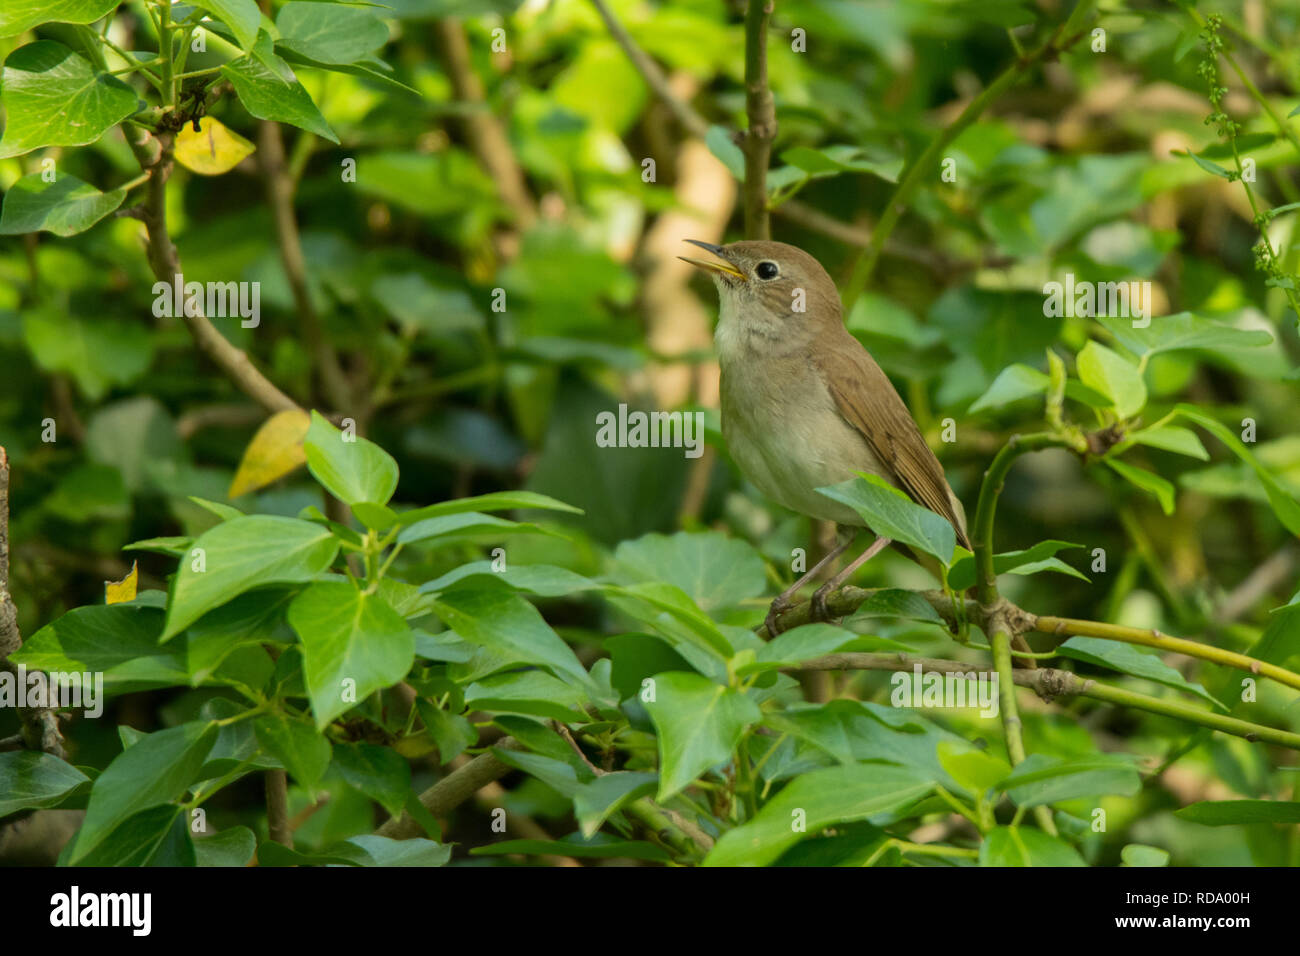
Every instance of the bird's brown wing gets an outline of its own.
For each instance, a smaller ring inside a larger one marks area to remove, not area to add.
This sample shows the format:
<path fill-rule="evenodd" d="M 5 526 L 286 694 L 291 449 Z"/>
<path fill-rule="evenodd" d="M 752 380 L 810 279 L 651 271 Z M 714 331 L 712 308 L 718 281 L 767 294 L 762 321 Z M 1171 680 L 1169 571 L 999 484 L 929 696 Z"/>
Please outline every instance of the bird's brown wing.
<path fill-rule="evenodd" d="M 867 351 L 848 331 L 844 330 L 842 339 L 829 349 L 818 350 L 813 357 L 841 414 L 863 437 L 883 466 L 891 470 L 898 486 L 914 501 L 947 519 L 955 529 L 958 544 L 971 550 L 963 518 L 954 506 L 952 494 L 941 465 L 921 434 L 904 403 L 883 371 Z"/>

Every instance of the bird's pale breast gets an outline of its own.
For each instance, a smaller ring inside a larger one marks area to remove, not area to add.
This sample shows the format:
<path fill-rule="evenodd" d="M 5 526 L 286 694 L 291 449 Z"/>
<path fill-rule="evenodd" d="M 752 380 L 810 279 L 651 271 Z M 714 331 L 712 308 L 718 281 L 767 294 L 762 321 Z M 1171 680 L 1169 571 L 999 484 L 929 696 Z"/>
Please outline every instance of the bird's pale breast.
<path fill-rule="evenodd" d="M 723 433 L 734 460 L 749 479 L 768 496 L 784 506 L 809 516 L 852 526 L 864 526 L 860 517 L 852 510 L 819 494 L 815 489 L 849 480 L 858 472 L 872 472 L 893 481 L 859 433 L 842 418 L 817 369 L 802 355 L 760 360 L 751 353 L 739 362 L 722 355 L 721 409 Z"/>

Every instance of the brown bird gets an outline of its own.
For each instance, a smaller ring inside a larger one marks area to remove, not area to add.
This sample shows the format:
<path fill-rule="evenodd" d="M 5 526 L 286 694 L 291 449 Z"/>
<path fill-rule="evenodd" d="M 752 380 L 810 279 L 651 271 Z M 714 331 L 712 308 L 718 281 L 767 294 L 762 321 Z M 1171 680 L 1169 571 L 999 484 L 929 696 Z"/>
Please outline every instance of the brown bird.
<path fill-rule="evenodd" d="M 723 246 L 687 239 L 715 256 L 719 261 L 679 257 L 711 273 L 720 295 L 720 316 L 714 339 L 720 360 L 722 431 L 735 462 L 763 493 L 790 510 L 841 525 L 841 543 L 773 601 L 766 620 L 769 634 L 776 635 L 775 622 L 800 587 L 850 546 L 865 523 L 856 511 L 817 492 L 817 488 L 848 481 L 861 471 L 877 475 L 952 524 L 958 545 L 971 550 L 962 504 L 947 483 L 944 471 L 893 385 L 870 354 L 843 325 L 841 301 L 832 279 L 815 259 L 795 246 L 771 241 L 742 241 Z M 826 596 L 891 541 L 879 536 L 863 553 L 813 594 L 813 617 L 827 618 Z M 938 567 L 933 557 L 898 548 L 933 571 Z"/>

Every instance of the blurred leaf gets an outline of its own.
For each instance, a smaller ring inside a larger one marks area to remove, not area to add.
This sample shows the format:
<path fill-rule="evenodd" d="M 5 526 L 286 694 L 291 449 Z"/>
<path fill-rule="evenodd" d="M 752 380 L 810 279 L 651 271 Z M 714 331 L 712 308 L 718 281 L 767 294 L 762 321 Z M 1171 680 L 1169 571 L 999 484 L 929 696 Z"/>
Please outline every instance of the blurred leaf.
<path fill-rule="evenodd" d="M 1203 460 L 1209 460 L 1209 455 L 1196 433 L 1188 429 L 1175 426 L 1154 426 L 1127 434 L 1127 439 L 1135 443 L 1149 446 Z"/>
<path fill-rule="evenodd" d="M 1199 425 L 1216 436 L 1240 459 L 1252 468 L 1264 487 L 1270 504 L 1276 517 L 1292 534 L 1300 534 L 1300 503 L 1278 483 L 1274 477 L 1227 427 L 1194 406 L 1180 404 L 1174 409 L 1177 413 Z"/>
<path fill-rule="evenodd" d="M 23 324 L 24 337 L 36 361 L 45 371 L 69 373 L 82 391 L 92 402 L 102 399 L 113 385 L 129 385 L 146 371 L 152 363 L 154 346 L 148 331 L 139 325 L 100 317 L 82 319 L 53 309 L 27 312 Z"/>
<path fill-rule="evenodd" d="M 1118 474 L 1133 485 L 1155 496 L 1159 502 L 1164 514 L 1169 515 L 1175 511 L 1175 488 L 1171 482 L 1151 472 L 1112 458 L 1105 458 L 1105 463 Z"/>
<path fill-rule="evenodd" d="M 745 178 L 745 162 L 743 153 L 739 146 L 733 141 L 731 133 L 726 127 L 718 125 L 711 125 L 708 130 L 706 136 L 706 144 L 710 150 L 727 168 L 738 182 L 743 182 Z"/>
<path fill-rule="evenodd" d="M 202 867 L 245 867 L 250 863 L 256 850 L 256 836 L 245 826 L 234 826 L 193 842 L 196 859 L 196 865 Z"/>
<path fill-rule="evenodd" d="M 1066 843 L 1039 830 L 1030 828 L 999 826 L 986 834 L 980 849 L 979 865 L 987 867 L 1063 867 L 1086 866 L 1085 862 L 1073 848 Z"/>
<path fill-rule="evenodd" d="M 1265 823 L 1292 824 L 1300 823 L 1300 802 L 1293 802 L 1266 800 L 1219 800 L 1194 803 L 1174 811 L 1174 815 L 1182 819 L 1208 826 L 1222 826 Z"/>

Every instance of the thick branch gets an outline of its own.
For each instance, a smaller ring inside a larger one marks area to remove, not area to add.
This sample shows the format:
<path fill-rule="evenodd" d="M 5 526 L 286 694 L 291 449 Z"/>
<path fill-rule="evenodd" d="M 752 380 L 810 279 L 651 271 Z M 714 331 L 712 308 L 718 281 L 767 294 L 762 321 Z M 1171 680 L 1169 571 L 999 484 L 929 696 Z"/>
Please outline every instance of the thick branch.
<path fill-rule="evenodd" d="M 490 750 L 481 754 L 419 795 L 420 803 L 435 817 L 444 816 L 486 785 L 505 776 L 512 768 L 500 760 Z M 392 817 L 377 830 L 378 835 L 398 839 L 408 839 L 421 836 L 425 830 L 404 810 L 400 817 Z M 495 743 L 493 747 L 511 750 L 523 749 L 523 745 L 511 737 L 505 737 Z"/>
<path fill-rule="evenodd" d="M 745 22 L 745 80 L 748 127 L 744 134 L 742 145 L 745 161 L 744 206 L 746 239 L 770 239 L 770 226 L 766 180 L 772 144 L 778 129 L 773 98 L 768 81 L 767 58 L 767 32 L 775 0 L 748 0 Z"/>

